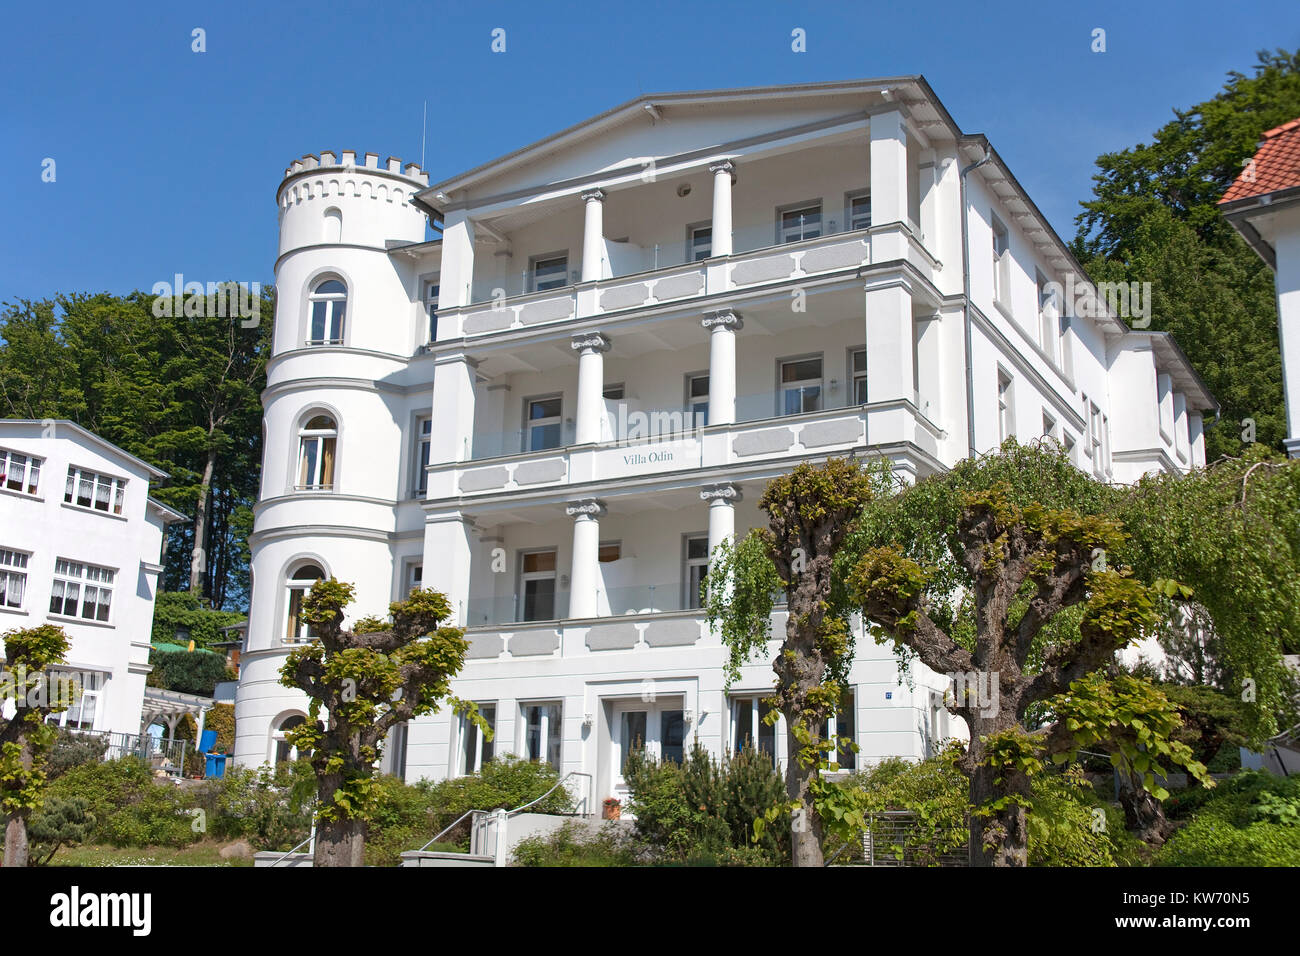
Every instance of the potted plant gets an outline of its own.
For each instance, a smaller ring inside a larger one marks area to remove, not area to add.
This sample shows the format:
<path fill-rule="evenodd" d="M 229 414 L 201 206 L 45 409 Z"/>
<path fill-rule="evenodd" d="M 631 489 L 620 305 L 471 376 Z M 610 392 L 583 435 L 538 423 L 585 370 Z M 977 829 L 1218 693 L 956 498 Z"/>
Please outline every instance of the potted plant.
<path fill-rule="evenodd" d="M 603 819 L 608 820 L 616 820 L 620 819 L 621 813 L 621 803 L 619 799 L 610 796 L 603 801 Z"/>

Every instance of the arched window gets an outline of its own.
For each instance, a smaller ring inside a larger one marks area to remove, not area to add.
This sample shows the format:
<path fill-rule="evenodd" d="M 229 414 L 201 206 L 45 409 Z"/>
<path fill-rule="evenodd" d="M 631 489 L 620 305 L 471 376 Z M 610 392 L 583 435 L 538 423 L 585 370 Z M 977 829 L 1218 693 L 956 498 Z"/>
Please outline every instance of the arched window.
<path fill-rule="evenodd" d="M 344 324 L 347 302 L 347 288 L 339 279 L 329 278 L 318 283 L 309 295 L 310 307 L 310 326 L 307 344 L 342 344 L 344 340 Z"/>
<path fill-rule="evenodd" d="M 297 490 L 331 490 L 333 486 L 337 436 L 337 425 L 334 418 L 326 414 L 319 414 L 310 418 L 300 430 L 300 447 L 298 477 L 296 486 Z"/>
<path fill-rule="evenodd" d="M 313 640 L 319 636 L 315 627 L 304 620 L 302 616 L 302 601 L 316 582 L 325 579 L 325 574 L 317 564 L 305 564 L 296 569 L 291 575 L 287 583 L 287 615 L 285 637 L 285 643 L 298 643 Z"/>
<path fill-rule="evenodd" d="M 272 740 L 274 744 L 274 765 L 278 766 L 282 763 L 291 762 L 297 759 L 297 750 L 286 738 L 285 732 L 305 723 L 305 719 L 302 715 L 294 714 L 285 718 L 272 731 Z"/>

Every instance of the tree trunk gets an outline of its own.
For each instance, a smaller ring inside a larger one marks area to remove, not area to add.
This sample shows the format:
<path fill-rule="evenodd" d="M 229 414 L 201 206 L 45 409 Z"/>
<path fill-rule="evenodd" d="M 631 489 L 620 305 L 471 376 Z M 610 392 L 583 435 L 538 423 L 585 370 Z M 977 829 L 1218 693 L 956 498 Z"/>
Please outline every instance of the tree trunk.
<path fill-rule="evenodd" d="M 27 867 L 29 862 L 29 843 L 25 816 L 20 814 L 11 815 L 6 819 L 3 863 L 4 867 Z"/>
<path fill-rule="evenodd" d="M 203 597 L 204 568 L 207 561 L 205 552 L 207 524 L 208 502 L 216 461 L 217 453 L 215 447 L 209 447 L 207 454 L 203 475 L 196 505 L 196 513 L 194 523 L 194 544 L 192 555 L 189 590 Z"/>
<path fill-rule="evenodd" d="M 333 820 L 317 819 L 313 867 L 360 867 L 364 865 L 365 822 L 353 819 Z M 319 798 L 321 807 L 331 806 L 340 781 L 336 775 L 320 777 Z"/>
<path fill-rule="evenodd" d="M 1144 789 L 1138 786 L 1126 774 L 1120 773 L 1119 799 L 1125 815 L 1127 829 L 1146 844 L 1157 847 L 1163 844 L 1170 826 L 1165 816 L 1162 803 Z"/>
<path fill-rule="evenodd" d="M 971 742 L 967 756 L 970 781 L 969 802 L 972 809 L 969 826 L 969 851 L 971 866 L 988 866 L 1023 867 L 1028 865 L 1027 838 L 1027 809 L 1022 803 L 1011 802 L 987 815 L 976 814 L 976 808 L 1005 797 L 1017 798 L 1027 803 L 1032 793 L 1029 777 L 1023 773 L 987 766 L 983 762 L 986 755 L 982 741 L 988 735 L 1002 731 L 1015 724 L 1014 712 L 1009 714 L 1005 710 L 997 716 L 967 718 L 971 729 Z"/>
<path fill-rule="evenodd" d="M 792 819 L 791 845 L 792 859 L 794 867 L 823 867 L 824 863 L 822 844 L 823 830 L 822 823 L 816 811 L 810 791 L 810 786 L 816 772 L 816 767 L 803 767 L 796 756 L 801 746 L 792 733 L 787 730 L 787 751 L 789 755 L 786 774 L 787 793 L 791 800 L 799 802 L 801 809 Z M 792 724 L 791 717 L 786 715 L 787 727 Z"/>

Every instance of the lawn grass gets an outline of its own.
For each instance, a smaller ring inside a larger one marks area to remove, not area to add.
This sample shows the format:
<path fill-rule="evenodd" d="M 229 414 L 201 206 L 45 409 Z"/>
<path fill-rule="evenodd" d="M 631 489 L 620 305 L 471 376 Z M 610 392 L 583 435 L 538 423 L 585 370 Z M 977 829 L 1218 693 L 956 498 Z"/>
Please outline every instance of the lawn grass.
<path fill-rule="evenodd" d="M 160 847 L 132 848 L 115 848 L 110 846 L 88 845 L 60 848 L 49 866 L 76 867 L 159 866 L 252 866 L 252 859 L 222 859 L 219 854 L 223 844 L 210 841 L 205 841 L 182 848 Z"/>

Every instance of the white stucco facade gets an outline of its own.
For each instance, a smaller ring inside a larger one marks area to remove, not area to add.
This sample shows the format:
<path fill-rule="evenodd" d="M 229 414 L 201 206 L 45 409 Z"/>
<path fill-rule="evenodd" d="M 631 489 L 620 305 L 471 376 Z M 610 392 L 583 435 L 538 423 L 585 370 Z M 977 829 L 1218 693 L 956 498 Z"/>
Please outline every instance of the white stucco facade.
<path fill-rule="evenodd" d="M 149 497 L 149 482 L 166 477 L 164 473 L 69 421 L 0 420 L 0 597 L 0 632 L 52 623 L 64 629 L 71 641 L 61 669 L 79 674 L 85 693 L 81 702 L 58 716 L 59 723 L 79 729 L 128 734 L 141 734 L 142 705 L 149 662 L 154 602 L 159 583 L 165 525 L 185 517 Z"/>
<path fill-rule="evenodd" d="M 694 737 L 719 754 L 753 737 L 770 746 L 756 709 L 774 681 L 768 661 L 751 664 L 734 687 L 724 689 L 724 649 L 699 612 L 695 588 L 713 546 L 765 521 L 756 504 L 766 482 L 801 461 L 837 455 L 888 456 L 899 473 L 914 481 L 996 447 L 1006 435 L 1063 441 L 1078 465 L 1114 482 L 1205 463 L 1200 421 L 1214 403 L 1171 340 L 1064 302 L 1063 289 L 1090 289 L 1066 248 L 982 137 L 962 134 L 921 78 L 644 97 L 433 187 L 417 167 L 367 165 L 348 152 L 296 160 L 281 185 L 276 331 L 265 396 L 266 460 L 252 543 L 253 598 L 239 691 L 236 760 L 249 765 L 276 758 L 282 721 L 305 713 L 305 698 L 278 686 L 278 670 L 295 639 L 310 639 L 293 615 L 295 596 L 319 573 L 357 585 L 353 617 L 380 612 L 417 581 L 447 593 L 473 644 L 455 692 L 493 710 L 496 754 L 511 752 L 591 775 L 593 800 L 621 793 L 620 756 L 632 735 L 665 753 Z M 858 741 L 858 765 L 889 755 L 921 756 L 962 730 L 941 705 L 947 679 L 916 666 L 904 675 L 892 655 L 860 636 L 838 731 Z M 465 774 L 488 754 L 474 732 L 444 712 L 415 722 L 391 746 L 386 765 L 412 779 Z M 425 241 L 426 215 L 442 220 L 441 238 Z M 337 289 L 346 289 L 345 319 L 336 324 Z M 783 758 L 784 728 L 769 743 Z"/>

